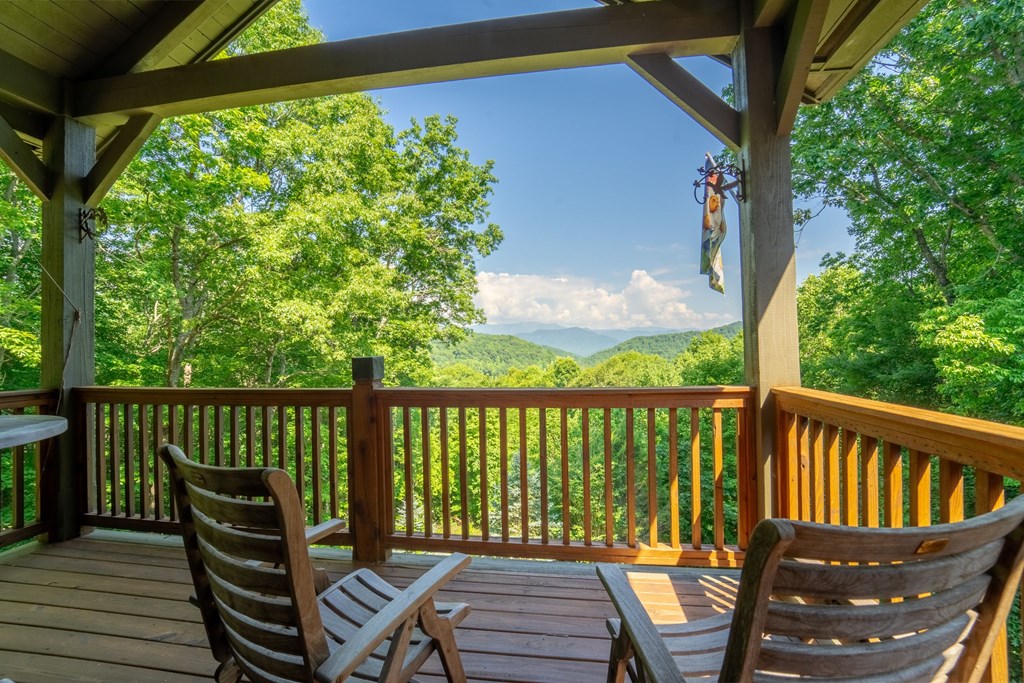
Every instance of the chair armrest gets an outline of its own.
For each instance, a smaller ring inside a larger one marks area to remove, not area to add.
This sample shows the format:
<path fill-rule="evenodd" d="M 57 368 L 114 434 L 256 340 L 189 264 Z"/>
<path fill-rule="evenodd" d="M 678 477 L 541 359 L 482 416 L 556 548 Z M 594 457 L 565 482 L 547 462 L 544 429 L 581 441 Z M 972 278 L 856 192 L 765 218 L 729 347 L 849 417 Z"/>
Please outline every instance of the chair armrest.
<path fill-rule="evenodd" d="M 353 637 L 348 640 L 317 668 L 314 679 L 320 683 L 332 683 L 345 679 L 385 640 L 404 622 L 417 614 L 422 605 L 431 600 L 434 594 L 471 561 L 469 557 L 459 553 L 454 553 L 419 578 L 363 625 Z M 321 601 L 328 597 L 333 588 L 320 597 Z"/>
<path fill-rule="evenodd" d="M 342 530 L 346 527 L 345 519 L 335 518 L 311 527 L 306 528 L 305 534 L 307 545 L 313 545 L 332 534 Z"/>
<path fill-rule="evenodd" d="M 636 655 L 640 660 L 652 683 L 686 683 L 663 639 L 625 576 L 617 566 L 602 564 L 597 566 L 597 573 L 621 619 L 621 628 L 625 629 L 632 643 Z"/>

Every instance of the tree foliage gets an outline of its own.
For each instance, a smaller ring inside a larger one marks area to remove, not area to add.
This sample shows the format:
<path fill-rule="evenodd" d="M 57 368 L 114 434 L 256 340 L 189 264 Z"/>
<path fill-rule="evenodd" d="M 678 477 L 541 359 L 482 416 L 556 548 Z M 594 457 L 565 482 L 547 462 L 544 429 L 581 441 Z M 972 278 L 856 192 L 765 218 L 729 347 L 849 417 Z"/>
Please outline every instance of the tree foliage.
<path fill-rule="evenodd" d="M 356 94 L 252 107 L 172 119 L 159 127 L 106 201 L 112 229 L 103 236 L 98 269 L 98 297 L 106 323 L 99 329 L 100 381 L 178 385 L 307 386 L 348 384 L 351 356 L 387 355 L 392 382 L 425 379 L 430 340 L 457 340 L 466 326 L 483 318 L 471 299 L 476 290 L 474 257 L 488 254 L 502 239 L 498 227 L 484 224 L 494 178 L 490 162 L 477 166 L 457 144 L 456 120 L 433 115 L 397 133 L 383 121 L 379 105 L 366 95 Z M 302 45 L 323 39 L 306 22 L 297 1 L 279 4 L 230 48 L 236 54 Z"/>
<path fill-rule="evenodd" d="M 937 0 L 929 4 L 873 63 L 827 104 L 804 110 L 794 136 L 794 182 L 798 194 L 847 211 L 856 253 L 829 260 L 829 270 L 803 284 L 800 296 L 802 359 L 808 385 L 1004 420 L 1024 421 L 1019 351 L 1022 339 L 1018 312 L 1024 305 L 1024 136 L 1024 109 L 1020 105 L 1024 81 L 1024 5 L 1008 0 L 983 3 Z"/>

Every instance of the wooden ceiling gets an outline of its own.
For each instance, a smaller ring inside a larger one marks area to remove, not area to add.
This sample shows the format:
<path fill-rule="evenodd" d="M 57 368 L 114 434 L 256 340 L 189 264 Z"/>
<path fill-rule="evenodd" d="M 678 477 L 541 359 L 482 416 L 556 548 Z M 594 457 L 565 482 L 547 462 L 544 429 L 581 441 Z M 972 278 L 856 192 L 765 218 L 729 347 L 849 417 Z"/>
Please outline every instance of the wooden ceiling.
<path fill-rule="evenodd" d="M 728 143 L 736 141 L 729 114 L 721 118 L 721 104 L 671 59 L 680 56 L 709 54 L 727 62 L 742 26 L 776 27 L 783 58 L 776 92 L 780 131 L 791 125 L 798 103 L 818 103 L 832 96 L 919 10 L 925 0 L 654 0 L 647 2 L 601 0 L 604 6 L 403 32 L 258 55 L 209 61 L 277 0 L 0 0 L 0 155 L 13 163 L 38 150 L 54 115 L 67 114 L 97 128 L 97 166 L 107 166 L 94 180 L 92 197 L 101 196 L 162 117 L 278 100 L 447 80 L 614 63 L 630 65 Z M 43 196 L 45 181 L 37 177 L 30 184 Z"/>

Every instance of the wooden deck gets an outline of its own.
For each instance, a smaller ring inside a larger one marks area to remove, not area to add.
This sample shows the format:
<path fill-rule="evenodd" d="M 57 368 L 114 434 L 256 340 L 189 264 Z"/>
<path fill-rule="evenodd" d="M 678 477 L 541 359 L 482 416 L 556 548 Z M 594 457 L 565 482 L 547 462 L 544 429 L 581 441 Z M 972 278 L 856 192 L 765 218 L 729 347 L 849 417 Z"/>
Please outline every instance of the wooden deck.
<path fill-rule="evenodd" d="M 209 681 L 214 668 L 198 611 L 186 601 L 193 590 L 180 539 L 111 532 L 96 532 L 86 537 L 55 545 L 31 545 L 0 554 L 0 674 L 21 683 L 192 681 Z M 579 682 L 604 680 L 609 641 L 603 619 L 615 613 L 591 565 L 478 558 L 441 593 L 441 599 L 470 602 L 473 612 L 455 633 L 470 681 Z M 728 570 L 693 570 L 644 567 L 627 570 L 654 618 L 669 621 L 702 618 L 731 603 L 738 573 Z M 397 586 L 405 586 L 434 561 L 429 555 L 397 555 L 390 561 L 373 569 Z M 356 566 L 342 550 L 315 551 L 317 565 L 327 568 L 336 579 Z M 423 681 L 442 681 L 440 665 L 434 660 L 423 669 Z"/>

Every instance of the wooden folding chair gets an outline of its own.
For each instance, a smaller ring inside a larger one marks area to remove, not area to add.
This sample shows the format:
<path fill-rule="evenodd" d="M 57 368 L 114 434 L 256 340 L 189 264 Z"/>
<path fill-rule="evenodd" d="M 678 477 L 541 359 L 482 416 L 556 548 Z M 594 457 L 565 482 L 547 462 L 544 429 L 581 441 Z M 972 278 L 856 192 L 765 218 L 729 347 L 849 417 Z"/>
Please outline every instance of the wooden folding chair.
<path fill-rule="evenodd" d="M 684 624 L 654 625 L 619 567 L 601 564 L 597 571 L 622 619 L 608 620 L 613 641 L 607 681 L 621 683 L 628 671 L 633 680 L 677 683 L 685 678 L 710 677 L 725 681 L 790 681 L 794 677 L 882 682 L 941 680 L 976 683 L 984 676 L 996 638 L 1009 613 L 1021 576 L 1024 541 L 1024 496 L 998 510 L 963 522 L 918 528 L 886 529 L 831 526 L 777 519 L 764 520 L 755 528 L 745 558 L 734 612 Z"/>
<path fill-rule="evenodd" d="M 244 676 L 255 682 L 301 681 L 331 683 L 349 678 L 392 682 L 409 681 L 430 655 L 437 651 L 449 681 L 466 680 L 452 630 L 470 613 L 468 604 L 434 604 L 433 595 L 471 560 L 457 553 L 438 564 L 401 592 L 365 568 L 357 570 L 318 594 L 308 554 L 303 505 L 289 476 L 282 470 L 270 468 L 220 468 L 193 463 L 174 445 L 164 445 L 159 451 L 170 472 L 194 585 L 213 655 L 220 664 L 215 675 L 218 682 L 237 682 Z"/>

